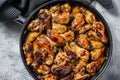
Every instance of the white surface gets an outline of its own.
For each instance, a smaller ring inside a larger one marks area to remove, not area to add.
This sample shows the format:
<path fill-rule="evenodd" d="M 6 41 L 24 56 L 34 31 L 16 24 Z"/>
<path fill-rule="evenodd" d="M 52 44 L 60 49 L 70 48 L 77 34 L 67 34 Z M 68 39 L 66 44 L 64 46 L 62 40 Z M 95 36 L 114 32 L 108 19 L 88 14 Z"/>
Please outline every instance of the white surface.
<path fill-rule="evenodd" d="M 8 22 L 10 23 L 0 23 L 0 80 L 33 80 L 33 79 L 29 74 L 25 68 L 22 62 L 19 50 L 19 38 L 21 27 L 21 26 L 12 22 Z M 114 8 L 114 9 L 107 10 L 105 9 L 100 5 L 96 2 L 95 2 L 92 4 L 103 16 L 109 25 L 112 34 L 113 40 L 113 53 L 111 62 L 109 66 L 105 71 L 103 75 L 101 76 L 100 80 L 120 80 L 120 10 L 119 5 L 120 7 L 120 0 L 113 0 Z"/>

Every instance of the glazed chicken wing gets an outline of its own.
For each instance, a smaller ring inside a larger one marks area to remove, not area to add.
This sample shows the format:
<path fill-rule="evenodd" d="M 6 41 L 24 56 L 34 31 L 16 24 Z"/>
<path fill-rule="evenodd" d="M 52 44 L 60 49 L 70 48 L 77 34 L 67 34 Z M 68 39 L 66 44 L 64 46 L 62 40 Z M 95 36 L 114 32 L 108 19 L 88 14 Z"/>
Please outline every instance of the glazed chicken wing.
<path fill-rule="evenodd" d="M 72 26 L 71 26 L 73 31 L 78 31 L 82 29 L 83 25 L 85 22 L 82 14 L 81 13 L 77 13 L 79 14 L 76 14 L 74 20 L 72 22 Z"/>
<path fill-rule="evenodd" d="M 70 74 L 69 74 L 60 80 L 73 80 L 74 74 L 72 71 Z"/>

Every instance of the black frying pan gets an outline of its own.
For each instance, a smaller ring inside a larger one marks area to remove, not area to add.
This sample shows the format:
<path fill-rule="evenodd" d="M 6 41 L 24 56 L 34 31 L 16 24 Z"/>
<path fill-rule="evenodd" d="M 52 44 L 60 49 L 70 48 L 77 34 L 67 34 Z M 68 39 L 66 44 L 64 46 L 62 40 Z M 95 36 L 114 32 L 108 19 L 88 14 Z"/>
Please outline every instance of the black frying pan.
<path fill-rule="evenodd" d="M 27 31 L 27 27 L 31 20 L 35 19 L 37 14 L 39 10 L 39 9 L 44 8 L 49 8 L 51 5 L 58 4 L 70 3 L 72 5 L 77 5 L 86 7 L 86 8 L 94 13 L 100 21 L 102 21 L 105 26 L 106 32 L 106 34 L 108 38 L 108 49 L 107 54 L 108 54 L 107 58 L 102 67 L 95 76 L 91 78 L 91 80 L 95 80 L 98 79 L 108 66 L 108 65 L 110 62 L 112 54 L 112 47 L 113 47 L 112 43 L 113 45 L 111 33 L 108 25 L 102 15 L 94 8 L 92 6 L 80 1 L 81 0 L 53 0 L 48 2 L 47 2 L 42 5 L 41 5 L 31 13 L 27 19 L 25 20 L 19 16 L 18 19 L 15 19 L 20 22 L 24 22 L 22 32 L 21 30 L 20 43 L 20 51 L 23 62 L 25 66 L 28 71 L 33 77 L 35 80 L 39 80 L 38 79 L 35 74 L 32 70 L 33 69 L 29 66 L 27 66 L 24 53 L 22 47 L 23 47 L 23 43 L 25 42 Z"/>

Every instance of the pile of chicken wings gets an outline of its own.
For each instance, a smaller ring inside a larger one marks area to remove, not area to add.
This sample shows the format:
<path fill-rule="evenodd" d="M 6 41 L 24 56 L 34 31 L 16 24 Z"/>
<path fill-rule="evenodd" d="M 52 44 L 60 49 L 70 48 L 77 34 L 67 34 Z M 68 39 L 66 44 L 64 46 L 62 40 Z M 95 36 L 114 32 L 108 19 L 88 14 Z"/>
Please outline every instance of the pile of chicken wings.
<path fill-rule="evenodd" d="M 30 23 L 27 28 L 27 30 L 28 30 L 26 39 L 23 45 L 23 50 L 26 58 L 26 62 L 28 66 L 32 67 L 32 68 L 36 75 L 40 80 L 88 80 L 96 74 L 99 70 L 104 62 L 106 58 L 107 45 L 106 45 L 108 41 L 106 36 L 105 33 L 105 28 L 103 23 L 99 20 L 97 18 L 92 12 L 84 7 L 76 6 L 70 6 L 69 2 L 64 4 L 60 5 L 61 4 L 53 5 L 49 8 L 51 9 L 40 9 L 36 18 L 30 22 Z"/>

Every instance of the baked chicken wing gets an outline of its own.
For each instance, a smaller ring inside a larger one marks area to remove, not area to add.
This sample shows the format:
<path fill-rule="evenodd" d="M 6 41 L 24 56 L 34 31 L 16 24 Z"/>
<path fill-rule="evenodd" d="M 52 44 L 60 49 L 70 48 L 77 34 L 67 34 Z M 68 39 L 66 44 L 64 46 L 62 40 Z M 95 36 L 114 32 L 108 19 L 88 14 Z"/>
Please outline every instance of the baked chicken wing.
<path fill-rule="evenodd" d="M 28 26 L 28 30 L 33 31 L 37 31 L 42 32 L 43 31 L 45 27 L 49 26 L 50 16 L 51 18 L 50 13 L 48 10 L 49 9 L 41 9 L 38 14 L 38 18 L 32 21 Z"/>
<path fill-rule="evenodd" d="M 77 13 L 75 16 L 74 20 L 72 21 L 72 25 L 71 26 L 73 31 L 77 31 L 81 30 L 85 22 L 82 14 L 81 13 Z"/>

